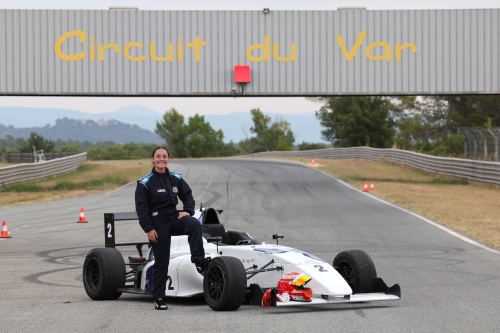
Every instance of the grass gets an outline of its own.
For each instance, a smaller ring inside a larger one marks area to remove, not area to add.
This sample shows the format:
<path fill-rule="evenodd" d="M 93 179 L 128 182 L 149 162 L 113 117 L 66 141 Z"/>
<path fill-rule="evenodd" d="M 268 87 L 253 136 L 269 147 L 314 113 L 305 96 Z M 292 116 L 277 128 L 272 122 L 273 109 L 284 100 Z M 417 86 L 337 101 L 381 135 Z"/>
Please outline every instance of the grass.
<path fill-rule="evenodd" d="M 370 195 L 374 195 L 417 213 L 490 246 L 500 249 L 500 188 L 492 185 L 472 183 L 464 179 L 460 179 L 433 174 L 408 167 L 385 161 L 372 162 L 357 160 L 341 160 L 315 159 L 315 166 L 319 169 L 328 173 L 362 190 L 365 181 L 374 181 L 375 191 L 370 192 Z M 310 165 L 311 160 L 303 158 L 285 158 Z"/>
<path fill-rule="evenodd" d="M 139 178 L 151 170 L 151 164 L 149 160 L 132 160 L 130 161 L 89 161 L 84 165 L 80 166 L 77 171 L 61 175 L 55 176 L 39 181 L 12 184 L 4 186 L 0 188 L 0 207 L 19 205 L 29 203 L 55 200 L 65 198 L 85 195 L 114 189 L 135 180 Z"/>

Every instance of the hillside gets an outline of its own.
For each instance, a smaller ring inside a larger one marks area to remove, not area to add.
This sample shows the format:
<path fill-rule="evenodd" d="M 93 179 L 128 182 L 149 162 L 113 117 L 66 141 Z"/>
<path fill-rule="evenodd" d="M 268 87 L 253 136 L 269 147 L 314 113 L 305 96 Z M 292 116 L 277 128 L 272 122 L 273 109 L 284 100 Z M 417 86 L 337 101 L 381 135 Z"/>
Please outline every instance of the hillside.
<path fill-rule="evenodd" d="M 148 108 L 138 105 L 123 107 L 117 111 L 95 114 L 66 109 L 16 107 L 0 106 L 0 123 L 7 126 L 11 125 L 17 128 L 46 127 L 55 124 L 56 119 L 62 118 L 77 119 L 86 119 L 95 121 L 104 120 L 110 121 L 115 120 L 125 124 L 134 124 L 153 133 L 157 122 L 161 122 L 163 115 Z M 236 143 L 255 134 L 249 132 L 253 124 L 251 115 L 249 111 L 219 115 L 204 115 L 206 121 L 216 130 L 222 130 L 224 134 L 224 142 L 232 141 Z M 313 113 L 307 113 L 280 115 L 276 113 L 263 112 L 274 120 L 279 118 L 289 122 L 296 138 L 295 144 L 299 144 L 303 141 L 310 142 L 318 142 L 327 143 L 320 138 L 322 128 L 319 121 Z M 185 116 L 186 123 L 189 117 Z"/>
<path fill-rule="evenodd" d="M 61 119 L 57 119 L 55 125 L 48 124 L 43 127 L 34 127 L 16 128 L 13 126 L 7 126 L 0 124 L 0 137 L 4 139 L 6 135 L 11 135 L 15 137 L 29 138 L 31 132 L 35 132 L 47 139 L 56 140 L 60 139 L 65 141 L 70 140 L 97 142 L 102 141 L 112 141 L 116 143 L 126 143 L 130 142 L 141 143 L 162 143 L 163 139 L 153 132 L 135 125 L 126 124 L 116 120 L 98 120 L 98 121 L 79 119 L 70 119 L 65 117 Z"/>

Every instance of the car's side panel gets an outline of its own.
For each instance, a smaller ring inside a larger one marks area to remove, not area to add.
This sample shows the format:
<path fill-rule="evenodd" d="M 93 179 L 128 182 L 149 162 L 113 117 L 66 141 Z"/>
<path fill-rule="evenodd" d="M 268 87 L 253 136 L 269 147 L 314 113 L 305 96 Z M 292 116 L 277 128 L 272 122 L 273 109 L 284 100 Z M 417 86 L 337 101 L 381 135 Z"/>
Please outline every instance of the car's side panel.
<path fill-rule="evenodd" d="M 203 276 L 197 272 L 195 265 L 190 261 L 190 254 L 180 258 L 177 268 L 177 274 L 178 284 L 177 297 L 186 297 L 198 295 L 203 294 Z"/>

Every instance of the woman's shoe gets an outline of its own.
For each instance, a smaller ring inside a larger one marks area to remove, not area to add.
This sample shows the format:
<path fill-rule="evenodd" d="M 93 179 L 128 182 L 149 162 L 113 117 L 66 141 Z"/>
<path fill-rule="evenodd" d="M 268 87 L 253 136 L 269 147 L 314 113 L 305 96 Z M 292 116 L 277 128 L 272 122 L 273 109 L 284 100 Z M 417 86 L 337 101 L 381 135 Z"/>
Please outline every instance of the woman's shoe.
<path fill-rule="evenodd" d="M 162 298 L 156 298 L 158 299 L 154 299 L 154 303 L 156 311 L 157 310 L 167 310 L 168 308 L 167 304 L 166 304 Z"/>

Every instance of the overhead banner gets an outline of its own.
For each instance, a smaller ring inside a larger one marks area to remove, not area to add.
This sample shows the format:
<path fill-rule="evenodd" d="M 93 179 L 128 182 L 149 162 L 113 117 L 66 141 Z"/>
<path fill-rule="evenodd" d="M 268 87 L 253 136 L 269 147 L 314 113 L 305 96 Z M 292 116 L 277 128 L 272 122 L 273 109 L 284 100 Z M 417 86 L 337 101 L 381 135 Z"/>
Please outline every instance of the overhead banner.
<path fill-rule="evenodd" d="M 360 9 L 332 11 L 188 11 L 95 10 L 0 10 L 0 95 L 119 95 L 148 96 L 288 96 L 474 94 L 500 93 L 500 9 L 456 10 L 415 10 L 369 11 Z M 249 82 L 235 83 L 234 66 L 249 66 Z"/>

